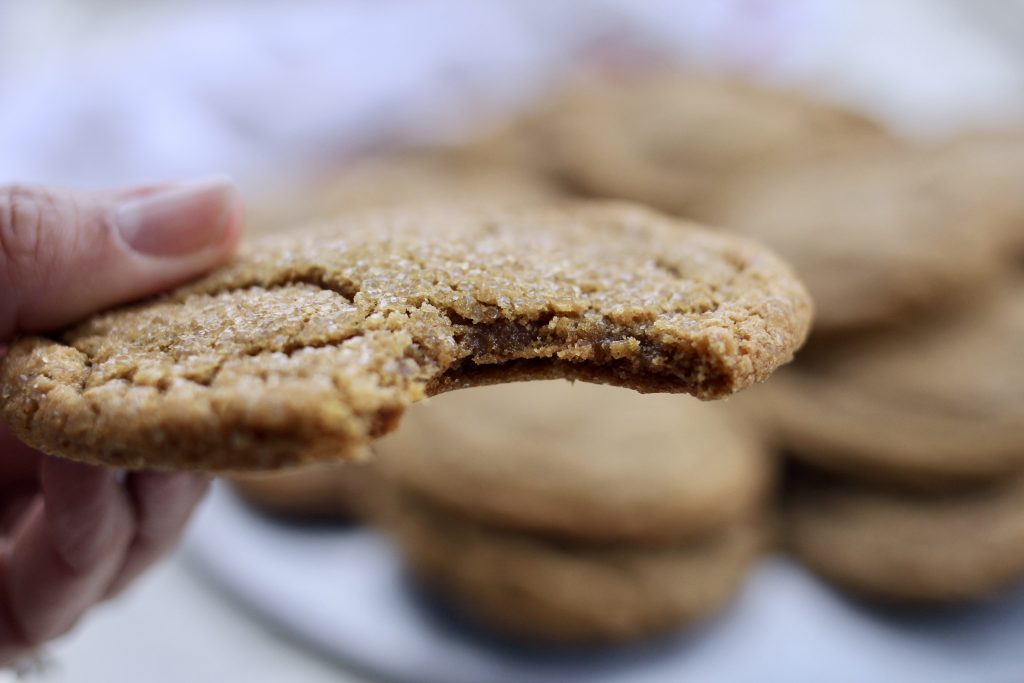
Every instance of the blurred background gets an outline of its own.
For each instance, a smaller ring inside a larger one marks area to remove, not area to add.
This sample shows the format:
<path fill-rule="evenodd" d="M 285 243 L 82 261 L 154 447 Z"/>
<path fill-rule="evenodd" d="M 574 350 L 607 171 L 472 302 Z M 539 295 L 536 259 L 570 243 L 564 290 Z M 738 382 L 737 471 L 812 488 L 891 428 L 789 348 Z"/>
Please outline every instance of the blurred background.
<path fill-rule="evenodd" d="M 813 338 L 793 366 L 733 402 L 705 407 L 675 396 L 668 417 L 646 397 L 595 398 L 581 389 L 553 407 L 551 387 L 457 402 L 441 397 L 378 449 L 380 465 L 237 479 L 221 485 L 197 518 L 183 550 L 48 651 L 39 681 L 595 681 L 1004 681 L 1024 679 L 1024 484 L 1024 189 L 1024 2 L 1017 0 L 374 0 L 212 1 L 0 0 L 0 181 L 99 187 L 228 172 L 249 200 L 251 231 L 261 234 L 349 211 L 436 201 L 535 205 L 582 199 L 626 199 L 763 240 L 780 252 L 806 281 L 819 307 Z M 545 485 L 470 463 L 488 453 L 532 469 L 526 454 L 546 453 Z M 558 505 L 567 500 L 590 515 L 623 522 L 595 532 Z M 450 486 L 452 480 L 473 482 L 472 491 L 506 491 L 506 506 Z M 456 428 L 468 413 L 484 438 Z M 757 529 L 753 543 L 737 544 L 738 528 Z M 607 495 L 620 483 L 634 498 Z"/>
<path fill-rule="evenodd" d="M 676 64 L 744 74 L 759 81 L 800 87 L 875 115 L 904 133 L 926 136 L 1015 116 L 1022 105 L 1021 4 L 1012 0 L 973 2 L 794 0 L 699 2 L 639 0 L 475 2 L 454 0 L 411 2 L 212 2 L 6 1 L 0 5 L 1 178 L 97 185 L 219 171 L 233 173 L 254 192 L 341 162 L 355 153 L 385 145 L 464 137 L 537 101 L 581 62 L 609 52 L 642 52 Z"/>

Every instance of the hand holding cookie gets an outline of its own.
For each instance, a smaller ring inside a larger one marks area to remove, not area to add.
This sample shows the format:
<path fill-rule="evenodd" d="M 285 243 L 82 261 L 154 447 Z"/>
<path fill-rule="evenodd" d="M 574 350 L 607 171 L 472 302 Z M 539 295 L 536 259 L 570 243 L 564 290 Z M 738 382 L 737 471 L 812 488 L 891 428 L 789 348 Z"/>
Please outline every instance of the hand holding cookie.
<path fill-rule="evenodd" d="M 254 242 L 230 265 L 152 302 L 108 311 L 51 337 L 20 338 L 0 367 L 0 395 L 4 417 L 19 437 L 50 454 L 117 467 L 214 470 L 271 469 L 361 456 L 370 442 L 395 428 L 406 407 L 430 395 L 486 383 L 561 378 L 613 384 L 647 392 L 686 392 L 705 399 L 723 398 L 766 378 L 801 346 L 810 325 L 811 304 L 806 291 L 787 265 L 762 246 L 628 204 L 598 202 L 542 208 L 433 206 L 360 213 Z"/>
<path fill-rule="evenodd" d="M 145 187 L 91 194 L 26 187 L 0 186 L 0 343 L 24 332 L 43 332 L 74 321 L 104 307 L 145 296 L 193 277 L 227 259 L 241 235 L 241 204 L 231 184 L 219 179 L 196 183 Z M 63 633 L 92 605 L 116 593 L 174 545 L 190 513 L 206 488 L 206 479 L 197 475 L 136 472 L 122 477 L 113 470 L 51 458 L 20 443 L 0 424 L 0 581 L 0 665 L 11 662 L 42 643 Z"/>

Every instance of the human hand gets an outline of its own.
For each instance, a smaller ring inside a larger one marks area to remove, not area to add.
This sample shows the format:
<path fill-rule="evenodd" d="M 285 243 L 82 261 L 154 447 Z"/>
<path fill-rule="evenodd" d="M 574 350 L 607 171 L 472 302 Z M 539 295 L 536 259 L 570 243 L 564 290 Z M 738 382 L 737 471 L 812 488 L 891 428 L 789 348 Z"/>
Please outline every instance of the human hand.
<path fill-rule="evenodd" d="M 229 181 L 217 180 L 144 187 L 98 193 L 79 193 L 45 188 L 0 186 L 0 344 L 19 333 L 50 331 L 108 306 L 149 295 L 190 278 L 227 260 L 240 239 L 244 214 L 238 193 Z M 123 473 L 46 456 L 20 443 L 0 423 L 0 666 L 12 663 L 41 644 L 68 631 L 89 607 L 117 593 L 175 545 L 191 512 L 208 485 L 205 476 L 154 472 Z"/>

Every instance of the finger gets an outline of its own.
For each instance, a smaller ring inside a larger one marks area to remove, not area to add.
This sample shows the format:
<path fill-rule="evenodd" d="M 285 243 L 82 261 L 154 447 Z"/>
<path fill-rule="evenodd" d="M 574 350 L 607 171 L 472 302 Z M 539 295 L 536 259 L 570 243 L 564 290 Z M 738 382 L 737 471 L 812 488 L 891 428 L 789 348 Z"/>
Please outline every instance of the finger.
<path fill-rule="evenodd" d="M 29 640 L 14 615 L 10 597 L 12 593 L 10 587 L 10 544 L 6 538 L 0 553 L 0 666 L 8 666 L 36 644 Z M 33 500 L 32 511 L 25 518 L 31 517 L 36 509 L 41 505 L 41 499 L 37 497 Z"/>
<path fill-rule="evenodd" d="M 21 521 L 29 508 L 33 505 L 38 497 L 38 492 L 28 488 L 4 493 L 0 507 L 0 533 L 2 537 L 0 541 L 0 549 L 7 549 L 10 544 L 9 537 Z"/>
<path fill-rule="evenodd" d="M 0 421 L 0 498 L 6 496 L 8 492 L 28 487 L 35 487 L 37 481 L 41 453 L 25 445 L 13 435 L 4 423 Z"/>
<path fill-rule="evenodd" d="M 125 484 L 130 493 L 135 510 L 136 534 L 119 573 L 107 591 L 106 598 L 115 596 L 140 574 L 171 550 L 178 542 L 196 505 L 209 488 L 209 478 L 204 475 L 184 473 L 138 472 L 130 474 Z"/>
<path fill-rule="evenodd" d="M 111 471 L 48 458 L 43 462 L 41 475 L 42 497 L 31 509 L 13 536 L 3 569 L 3 577 L 10 617 L 23 638 L 33 644 L 42 643 L 67 631 L 86 609 L 100 600 L 120 570 L 133 536 L 134 521 L 131 503 Z"/>
<path fill-rule="evenodd" d="M 213 179 L 126 191 L 91 194 L 28 186 L 0 186 L 0 292 L 0 341 L 18 332 L 39 331 L 60 326 L 104 307 L 145 296 L 188 279 L 226 260 L 241 237 L 243 210 L 237 190 L 225 179 Z"/>
<path fill-rule="evenodd" d="M 0 533 L 5 538 L 0 543 L 7 544 L 6 538 L 23 515 L 28 506 L 38 494 L 38 482 L 41 454 L 25 445 L 13 436 L 4 424 L 0 421 Z"/>
<path fill-rule="evenodd" d="M 71 568 L 85 573 L 100 563 L 104 557 L 124 545 L 125 528 L 129 533 L 129 542 L 134 526 L 134 517 L 131 501 L 117 479 L 117 472 L 108 468 L 98 467 L 53 457 L 45 457 L 41 469 L 40 482 L 45 502 L 48 523 L 47 538 L 61 559 Z"/>

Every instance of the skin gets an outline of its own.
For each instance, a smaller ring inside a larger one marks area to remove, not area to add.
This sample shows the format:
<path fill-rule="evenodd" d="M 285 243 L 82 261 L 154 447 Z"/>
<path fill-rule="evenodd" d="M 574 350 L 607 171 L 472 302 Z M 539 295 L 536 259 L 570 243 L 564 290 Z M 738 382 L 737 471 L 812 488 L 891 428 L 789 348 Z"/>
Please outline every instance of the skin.
<path fill-rule="evenodd" d="M 242 235 L 243 211 L 238 193 L 227 180 L 216 178 L 196 182 L 156 185 L 93 193 L 27 186 L 0 186 L 0 346 L 19 334 L 53 331 L 109 306 L 134 300 L 186 281 L 228 260 Z M 91 607 L 114 596 L 176 545 L 193 509 L 209 486 L 206 477 L 192 474 L 141 472 L 123 473 L 49 457 L 18 442 L 0 422 L 0 666 L 12 664 L 42 644 L 67 632 Z"/>

